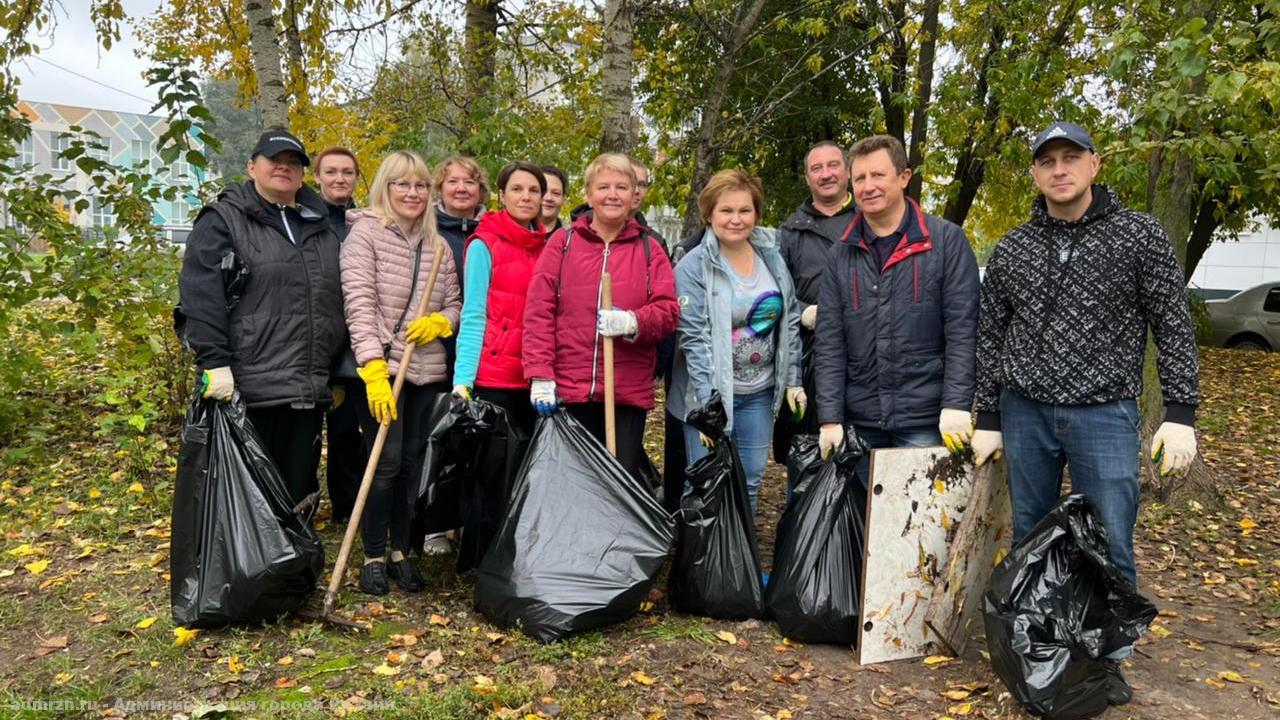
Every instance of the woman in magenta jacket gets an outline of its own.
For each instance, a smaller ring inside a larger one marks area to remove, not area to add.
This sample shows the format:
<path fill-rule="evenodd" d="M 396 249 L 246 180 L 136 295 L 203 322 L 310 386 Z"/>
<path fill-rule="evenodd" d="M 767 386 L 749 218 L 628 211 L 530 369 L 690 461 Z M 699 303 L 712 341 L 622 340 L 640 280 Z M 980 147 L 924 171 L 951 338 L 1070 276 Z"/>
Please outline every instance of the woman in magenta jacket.
<path fill-rule="evenodd" d="M 531 381 L 531 403 L 540 415 L 550 415 L 560 404 L 603 442 L 604 438 L 604 404 L 603 337 L 613 337 L 618 457 L 622 465 L 638 475 L 643 459 L 643 435 L 646 412 L 654 406 L 654 375 L 658 340 L 674 332 L 679 314 L 672 270 L 664 250 L 657 240 L 632 217 L 632 200 L 637 180 L 628 157 L 618 154 L 601 154 L 584 170 L 585 197 L 592 210 L 552 235 L 535 268 L 525 304 L 523 350 L 524 377 Z M 601 277 L 607 272 L 611 276 L 613 309 L 600 310 Z"/>

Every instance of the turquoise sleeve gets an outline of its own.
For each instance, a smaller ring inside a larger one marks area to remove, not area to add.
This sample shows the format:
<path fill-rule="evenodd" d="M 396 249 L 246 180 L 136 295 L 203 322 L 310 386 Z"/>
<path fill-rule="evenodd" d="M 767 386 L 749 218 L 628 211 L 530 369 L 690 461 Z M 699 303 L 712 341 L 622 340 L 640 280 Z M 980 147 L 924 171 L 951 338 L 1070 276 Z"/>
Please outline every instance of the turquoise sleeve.
<path fill-rule="evenodd" d="M 487 248 L 482 242 L 473 242 L 468 244 L 464 254 L 463 301 L 457 338 L 454 384 L 473 388 L 478 367 L 487 321 L 487 299 L 491 278 L 492 260 Z"/>

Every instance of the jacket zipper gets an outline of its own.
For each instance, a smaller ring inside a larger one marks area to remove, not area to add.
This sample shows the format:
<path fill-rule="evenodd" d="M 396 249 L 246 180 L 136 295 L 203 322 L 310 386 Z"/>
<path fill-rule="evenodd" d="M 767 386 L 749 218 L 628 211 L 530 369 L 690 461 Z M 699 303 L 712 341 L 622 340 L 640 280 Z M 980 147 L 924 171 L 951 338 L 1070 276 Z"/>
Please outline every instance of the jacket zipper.
<path fill-rule="evenodd" d="M 313 408 L 318 405 L 318 395 L 311 370 L 315 365 L 314 358 L 315 336 L 316 330 L 314 312 L 312 301 L 312 289 L 311 274 L 306 265 L 305 255 L 298 245 L 290 227 L 285 208 L 280 206 L 281 219 L 286 231 L 287 236 L 299 257 L 303 268 L 307 287 L 308 329 L 309 333 L 307 378 L 310 391 L 310 400 Z"/>
<path fill-rule="evenodd" d="M 594 394 L 596 389 L 597 377 L 598 358 L 601 345 L 600 339 L 598 321 L 594 335 L 593 350 L 592 377 L 588 396 L 590 401 L 595 402 Z M 605 243 L 601 271 L 601 281 L 598 287 L 596 303 L 596 307 L 599 308 L 602 295 L 602 280 L 607 271 L 608 258 L 610 253 L 611 243 Z"/>

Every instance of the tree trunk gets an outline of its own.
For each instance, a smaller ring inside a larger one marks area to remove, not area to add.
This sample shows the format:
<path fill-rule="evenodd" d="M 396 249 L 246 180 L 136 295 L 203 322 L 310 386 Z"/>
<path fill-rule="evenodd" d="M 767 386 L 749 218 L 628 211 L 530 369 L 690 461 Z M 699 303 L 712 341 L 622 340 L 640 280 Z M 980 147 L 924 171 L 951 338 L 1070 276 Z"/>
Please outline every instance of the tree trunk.
<path fill-rule="evenodd" d="M 630 0 L 607 0 L 604 10 L 604 29 L 603 66 L 601 76 L 601 92 L 603 97 L 604 107 L 600 151 L 629 153 L 633 145 L 631 126 L 633 46 L 633 14 Z"/>
<path fill-rule="evenodd" d="M 308 106 L 307 80 L 305 58 L 299 27 L 299 5 L 305 6 L 307 0 L 287 0 L 284 30 L 286 53 L 285 66 L 287 70 L 286 87 L 294 99 L 295 106 L 302 110 Z"/>
<path fill-rule="evenodd" d="M 281 61 L 275 21 L 270 0 L 246 0 L 244 7 L 245 17 L 249 26 L 252 60 L 257 82 L 258 103 L 264 129 L 288 129 L 288 95 L 282 78 Z"/>
<path fill-rule="evenodd" d="M 954 183 L 958 189 L 948 198 L 943 211 L 944 218 L 962 227 L 985 177 L 984 141 L 983 133 L 993 127 L 1000 111 L 1000 103 L 990 92 L 988 78 L 991 66 L 1004 41 L 1005 29 L 997 24 L 992 29 L 986 52 L 980 62 L 973 97 L 974 104 L 985 107 L 983 119 L 980 123 L 970 128 L 962 145 L 953 174 Z"/>
<path fill-rule="evenodd" d="M 905 142 L 905 124 L 906 112 L 901 100 L 906 84 L 909 50 L 905 32 L 907 20 L 905 2 L 898 0 L 883 8 L 872 2 L 868 4 L 868 12 L 884 29 L 884 35 L 892 43 L 889 58 L 888 79 L 878 74 L 877 86 L 885 122 L 885 133 Z"/>
<path fill-rule="evenodd" d="M 939 16 L 940 0 L 926 0 L 920 29 L 921 41 L 917 71 L 917 95 L 913 112 L 908 163 L 914 171 L 907 188 L 907 194 L 918 201 L 920 199 L 923 177 L 920 167 L 927 138 L 928 122 L 928 108 L 930 104 Z"/>
<path fill-rule="evenodd" d="M 737 14 L 738 18 L 729 46 L 725 49 L 711 85 L 711 92 L 702 108 L 689 195 L 682 227 L 682 234 L 686 236 L 696 230 L 703 223 L 698 209 L 697 198 L 709 179 L 718 153 L 719 145 L 716 141 L 716 131 L 729 83 L 736 69 L 737 58 L 759 17 L 765 4 L 765 0 L 743 0 Z"/>
<path fill-rule="evenodd" d="M 465 12 L 465 50 L 464 69 L 468 95 L 467 104 L 474 110 L 478 101 L 487 101 L 492 90 L 495 76 L 498 21 L 501 0 L 467 0 Z"/>

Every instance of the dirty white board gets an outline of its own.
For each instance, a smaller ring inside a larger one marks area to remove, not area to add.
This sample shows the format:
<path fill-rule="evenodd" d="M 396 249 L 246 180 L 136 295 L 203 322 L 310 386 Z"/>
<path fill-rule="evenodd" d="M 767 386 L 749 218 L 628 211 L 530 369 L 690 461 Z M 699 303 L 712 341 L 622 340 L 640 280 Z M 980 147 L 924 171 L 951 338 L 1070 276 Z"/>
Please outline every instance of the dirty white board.
<path fill-rule="evenodd" d="M 973 491 L 973 466 L 970 460 L 954 457 L 942 446 L 926 448 L 898 448 L 872 451 L 862 578 L 862 612 L 857 651 L 862 664 L 918 657 L 933 653 L 946 653 L 947 649 L 927 627 L 925 615 L 936 586 L 940 586 L 947 568 L 948 549 Z"/>

